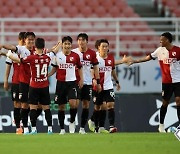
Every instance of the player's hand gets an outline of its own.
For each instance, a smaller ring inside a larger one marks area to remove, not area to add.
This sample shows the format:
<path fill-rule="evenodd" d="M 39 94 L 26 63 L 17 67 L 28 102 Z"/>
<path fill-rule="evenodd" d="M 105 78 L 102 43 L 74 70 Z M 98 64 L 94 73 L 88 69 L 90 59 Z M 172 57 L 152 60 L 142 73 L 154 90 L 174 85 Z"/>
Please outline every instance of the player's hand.
<path fill-rule="evenodd" d="M 9 88 L 9 86 L 8 81 L 5 81 L 4 84 L 4 88 L 7 92 Z"/>
<path fill-rule="evenodd" d="M 99 94 L 102 90 L 102 88 L 100 84 L 97 84 L 97 91 Z"/>
<path fill-rule="evenodd" d="M 94 77 L 92 80 L 92 85 L 96 87 L 97 85 L 97 81 Z"/>
<path fill-rule="evenodd" d="M 119 91 L 120 91 L 121 88 L 119 83 L 117 84 L 116 82 L 116 90 Z"/>
<path fill-rule="evenodd" d="M 132 57 L 128 56 L 128 57 L 125 55 L 124 55 L 122 60 L 123 62 L 124 63 L 130 66 L 131 65 L 134 63 L 134 59 L 133 61 Z"/>

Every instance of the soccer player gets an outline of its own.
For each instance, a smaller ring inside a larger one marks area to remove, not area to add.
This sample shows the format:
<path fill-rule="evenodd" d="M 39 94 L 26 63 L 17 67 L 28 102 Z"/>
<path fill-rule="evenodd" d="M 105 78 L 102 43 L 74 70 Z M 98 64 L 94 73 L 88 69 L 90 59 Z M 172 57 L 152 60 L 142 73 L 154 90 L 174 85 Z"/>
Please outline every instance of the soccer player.
<path fill-rule="evenodd" d="M 16 63 L 11 60 L 12 59 L 7 58 L 6 61 L 6 67 L 4 79 L 4 89 L 7 90 L 9 89 L 8 79 L 10 74 L 11 67 L 13 64 L 13 73 L 12 78 L 11 95 L 14 106 L 14 120 L 16 127 L 16 134 L 22 134 L 23 132 L 22 128 L 20 126 L 20 122 L 21 118 L 20 116 L 21 104 L 19 100 L 19 71 L 20 67 L 19 63 Z M 24 36 L 25 32 L 20 32 L 18 38 L 18 46 L 23 46 L 24 44 Z M 15 56 L 19 57 L 18 56 L 15 52 L 14 55 Z"/>
<path fill-rule="evenodd" d="M 108 54 L 109 48 L 109 43 L 106 39 L 102 39 L 100 40 L 99 41 L 98 49 L 99 53 L 98 52 L 97 57 L 99 64 L 100 82 L 102 87 L 102 91 L 100 93 L 96 93 L 96 95 L 94 98 L 97 100 L 94 100 L 95 105 L 94 108 L 95 109 L 94 114 L 94 119 L 96 127 L 100 126 L 99 127 L 98 132 L 103 133 L 108 133 L 107 129 L 106 131 L 104 127 L 104 126 L 106 115 L 106 109 L 108 112 L 108 116 L 110 128 L 109 131 L 110 133 L 118 131 L 116 130 L 118 129 L 114 126 L 115 118 L 114 105 L 115 99 L 115 95 L 114 93 L 112 80 L 111 76 L 113 76 L 113 77 L 116 82 L 117 89 L 119 92 L 120 88 L 119 82 L 118 80 L 115 69 L 115 63 L 114 56 L 110 54 Z"/>
<path fill-rule="evenodd" d="M 149 55 L 143 58 L 137 59 L 136 59 L 129 61 L 129 64 L 145 62 L 148 61 L 153 60 L 157 58 L 159 61 L 160 67 L 162 74 L 162 105 L 160 109 L 160 123 L 158 129 L 158 130 L 160 133 L 164 133 L 166 132 L 164 126 L 164 121 L 167 110 L 168 105 L 171 97 L 174 92 L 177 109 L 177 114 L 179 121 L 179 125 L 180 123 L 180 48 L 172 44 L 172 34 L 168 32 L 164 32 L 160 37 L 160 44 L 161 46 L 159 47 L 153 52 Z"/>
<path fill-rule="evenodd" d="M 21 63 L 20 65 L 19 82 L 19 97 L 21 104 L 21 119 L 23 124 L 24 130 L 24 134 L 29 133 L 28 124 L 28 118 L 29 108 L 28 99 L 29 85 L 31 76 L 30 69 L 30 65 L 26 63 Z M 25 46 L 21 46 L 7 45 L 8 44 L 2 45 L 1 44 L 0 49 L 3 48 L 16 52 L 20 57 L 20 58 L 24 58 L 34 53 L 35 38 L 35 34 L 32 32 L 27 32 L 24 34 Z"/>
<path fill-rule="evenodd" d="M 61 51 L 56 54 L 56 59 L 54 59 L 54 61 L 52 65 L 53 67 L 52 71 L 49 74 L 49 76 L 53 74 L 56 70 L 56 77 L 57 81 L 56 88 L 55 101 L 59 106 L 58 117 L 61 131 L 60 132 L 61 135 L 65 134 L 64 124 L 65 112 L 65 105 L 69 100 L 70 108 L 70 121 L 75 121 L 75 117 L 77 112 L 77 103 L 76 98 L 77 100 L 77 94 L 78 86 L 76 82 L 77 78 L 76 77 L 76 68 L 78 68 L 80 78 L 79 83 L 79 88 L 82 88 L 83 84 L 83 80 L 82 67 L 79 55 L 74 52 L 71 51 L 72 47 L 72 38 L 69 36 L 65 36 L 62 40 L 62 51 Z M 74 133 L 70 130 L 69 129 L 70 133 Z"/>
<path fill-rule="evenodd" d="M 105 105 L 102 105 L 98 107 L 97 105 L 94 106 L 94 110 L 92 115 L 90 119 L 89 118 L 88 123 L 89 129 L 93 132 L 95 132 L 95 124 L 94 120 L 95 121 L 94 117 L 98 115 L 96 114 L 100 114 L 98 113 L 101 112 L 103 113 L 100 115 L 106 114 L 107 106 L 106 108 L 106 102 L 102 103 L 105 104 Z M 96 104 L 96 99 L 98 94 L 97 91 L 96 87 L 97 83 L 94 77 L 94 72 L 92 71 L 93 80 L 92 81 L 93 85 L 92 96 L 94 104 Z M 115 65 L 123 64 L 124 63 L 128 63 L 131 59 L 131 57 L 126 57 L 126 55 L 123 55 L 125 56 L 121 59 L 115 60 Z M 106 41 L 103 43 L 107 43 L 109 41 L 102 39 L 95 41 L 95 47 L 97 50 L 96 54 L 99 55 L 100 51 L 100 49 L 103 50 L 100 48 L 100 44 L 104 42 L 101 41 Z M 115 127 L 111 127 L 110 132 L 110 133 L 118 131 L 117 130 L 117 128 Z M 101 129 L 101 132 L 106 132 L 106 130 Z M 98 127 L 98 121 L 96 121 L 97 125 L 96 127 Z M 99 108 L 98 111 L 97 112 L 97 107 Z M 109 51 L 109 46 L 108 48 L 108 53 Z M 101 111 L 99 111 L 100 108 Z"/>
<path fill-rule="evenodd" d="M 47 55 L 43 53 L 43 50 L 45 46 L 45 43 L 44 39 L 40 38 L 37 38 L 35 42 L 35 53 L 24 58 L 19 59 L 18 62 L 25 63 L 29 63 L 32 77 L 31 77 L 29 93 L 30 113 L 30 118 L 32 127 L 31 134 L 36 134 L 37 132 L 36 125 L 37 117 L 36 113 L 37 113 L 38 104 L 39 102 L 42 106 L 42 110 L 43 109 L 45 113 L 45 117 L 48 125 L 48 134 L 52 134 L 52 116 L 50 110 L 50 105 L 49 107 L 50 101 L 49 87 L 48 76 L 48 67 L 50 63 L 52 56 L 53 58 L 54 52 L 53 55 L 50 53 L 47 54 Z M 7 56 L 12 59 L 13 59 L 12 54 L 9 54 L 8 52 Z"/>
<path fill-rule="evenodd" d="M 91 71 L 91 66 L 93 66 L 94 73 L 97 80 L 97 89 L 99 93 L 101 90 L 101 88 L 99 78 L 98 62 L 96 56 L 96 52 L 88 48 L 87 43 L 88 45 L 88 35 L 85 33 L 80 33 L 77 37 L 78 44 L 78 48 L 71 50 L 74 52 L 78 54 L 80 58 L 80 60 L 82 64 L 83 73 L 84 77 L 84 85 L 82 89 L 80 91 L 80 98 L 82 102 L 82 108 L 81 120 L 81 124 L 79 132 L 81 134 L 86 134 L 85 129 L 84 129 L 88 119 L 89 111 L 89 105 L 92 92 L 92 80 Z M 73 123 L 70 124 L 73 125 L 75 128 L 75 124 Z"/>

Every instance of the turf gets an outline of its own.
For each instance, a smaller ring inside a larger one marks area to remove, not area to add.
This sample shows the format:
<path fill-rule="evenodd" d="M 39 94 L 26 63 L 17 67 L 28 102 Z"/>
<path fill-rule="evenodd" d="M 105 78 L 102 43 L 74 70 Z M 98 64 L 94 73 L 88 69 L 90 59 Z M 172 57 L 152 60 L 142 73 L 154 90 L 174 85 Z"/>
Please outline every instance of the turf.
<path fill-rule="evenodd" d="M 119 154 L 177 154 L 180 149 L 180 143 L 175 136 L 171 133 L 162 134 L 158 133 L 125 133 L 103 134 L 95 134 L 91 133 L 84 135 L 76 134 L 68 134 L 62 135 L 56 134 L 49 135 L 42 133 L 35 135 L 22 135 L 10 134 L 0 133 L 0 153 L 3 154 L 22 154 L 71 154 Z"/>

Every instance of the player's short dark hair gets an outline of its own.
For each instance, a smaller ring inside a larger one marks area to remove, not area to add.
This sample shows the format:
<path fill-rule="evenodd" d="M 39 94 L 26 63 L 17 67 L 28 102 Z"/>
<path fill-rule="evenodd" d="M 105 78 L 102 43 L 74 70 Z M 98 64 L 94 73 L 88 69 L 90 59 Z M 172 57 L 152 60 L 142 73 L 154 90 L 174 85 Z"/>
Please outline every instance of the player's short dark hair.
<path fill-rule="evenodd" d="M 28 36 L 33 36 L 35 38 L 36 37 L 34 33 L 32 32 L 26 32 L 24 35 L 25 40 Z"/>
<path fill-rule="evenodd" d="M 37 38 L 35 41 L 35 47 L 39 49 L 44 49 L 45 45 L 45 40 L 42 38 Z"/>
<path fill-rule="evenodd" d="M 71 41 L 71 45 L 73 41 L 71 37 L 69 36 L 64 36 L 62 39 L 62 43 L 63 43 L 68 40 L 70 43 Z"/>
<path fill-rule="evenodd" d="M 99 41 L 99 45 L 102 43 L 107 43 L 109 46 L 109 43 L 107 39 L 100 39 Z"/>
<path fill-rule="evenodd" d="M 98 49 L 99 44 L 100 40 L 96 40 L 95 44 L 95 48 Z"/>
<path fill-rule="evenodd" d="M 20 40 L 24 40 L 24 37 L 26 32 L 20 32 L 18 36 L 19 41 Z"/>
<path fill-rule="evenodd" d="M 77 36 L 77 40 L 81 37 L 87 41 L 88 41 L 88 35 L 85 33 L 81 33 Z"/>
<path fill-rule="evenodd" d="M 172 34 L 170 32 L 166 32 L 161 35 L 162 36 L 166 37 L 169 41 L 171 44 L 173 37 L 172 39 Z"/>

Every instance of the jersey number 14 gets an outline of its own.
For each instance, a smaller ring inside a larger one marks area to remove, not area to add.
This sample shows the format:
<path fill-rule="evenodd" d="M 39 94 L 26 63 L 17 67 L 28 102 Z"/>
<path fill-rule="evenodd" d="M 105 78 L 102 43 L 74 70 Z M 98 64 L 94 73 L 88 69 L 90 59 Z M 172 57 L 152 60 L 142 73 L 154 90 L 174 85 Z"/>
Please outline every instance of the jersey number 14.
<path fill-rule="evenodd" d="M 36 76 L 38 78 L 40 78 L 41 75 L 44 75 L 44 77 L 48 77 L 47 76 L 48 69 L 47 64 L 43 64 L 42 69 L 39 64 L 37 64 L 35 65 L 36 69 L 36 73 L 37 71 Z"/>

